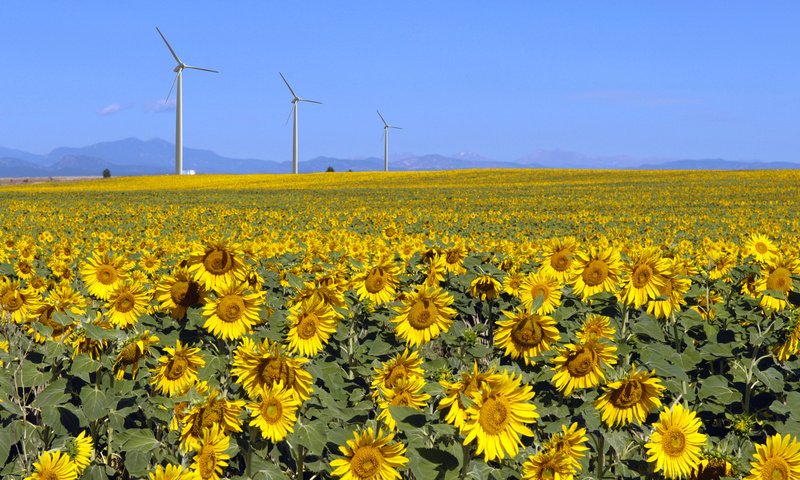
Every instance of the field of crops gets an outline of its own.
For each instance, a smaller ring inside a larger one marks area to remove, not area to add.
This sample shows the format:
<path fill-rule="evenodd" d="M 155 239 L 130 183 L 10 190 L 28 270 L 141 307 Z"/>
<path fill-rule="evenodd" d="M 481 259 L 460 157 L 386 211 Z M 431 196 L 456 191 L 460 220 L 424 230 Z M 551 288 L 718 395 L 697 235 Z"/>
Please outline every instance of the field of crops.
<path fill-rule="evenodd" d="M 150 177 L 0 187 L 0 477 L 7 479 L 313 479 L 587 479 L 692 478 L 800 479 L 800 198 L 800 171 L 678 172 L 509 170 L 418 173 L 331 173 L 310 175 Z"/>

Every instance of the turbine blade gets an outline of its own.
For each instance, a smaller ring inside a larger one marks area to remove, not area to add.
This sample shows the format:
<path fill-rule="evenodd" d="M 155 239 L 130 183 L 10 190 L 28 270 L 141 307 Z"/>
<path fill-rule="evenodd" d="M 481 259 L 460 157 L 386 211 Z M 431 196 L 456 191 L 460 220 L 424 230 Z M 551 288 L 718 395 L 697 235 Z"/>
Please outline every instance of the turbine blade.
<path fill-rule="evenodd" d="M 169 99 L 177 81 L 178 77 L 179 74 L 180 76 L 180 72 L 178 73 L 177 73 L 175 77 L 171 87 L 169 91 L 168 95 L 165 99 L 165 104 L 167 103 Z"/>
<path fill-rule="evenodd" d="M 185 68 L 198 70 L 210 72 L 215 73 L 220 73 L 219 71 L 205 68 L 197 67 L 186 65 Z"/>
<path fill-rule="evenodd" d="M 293 113 L 294 113 L 294 109 L 296 108 L 296 104 L 294 104 L 287 117 L 285 124 L 288 125 L 288 123 L 291 118 Z"/>
<path fill-rule="evenodd" d="M 379 111 L 376 110 L 379 116 L 386 127 L 390 126 L 387 123 L 384 118 Z"/>
<path fill-rule="evenodd" d="M 322 102 L 312 100 L 302 99 L 298 99 L 298 101 L 312 103 L 318 104 L 322 104 Z"/>
<path fill-rule="evenodd" d="M 177 63 L 181 65 L 183 64 L 179 58 L 176 53 L 170 45 L 163 34 L 157 26 L 156 28 L 159 34 L 165 43 L 175 59 Z"/>
<path fill-rule="evenodd" d="M 280 71 L 279 74 L 283 80 L 287 87 L 295 98 L 295 99 L 299 99 L 299 98 L 293 90 L 286 79 L 282 74 Z"/>
<path fill-rule="evenodd" d="M 393 126 L 389 125 L 388 127 L 390 128 L 397 129 L 402 129 L 402 127 Z"/>

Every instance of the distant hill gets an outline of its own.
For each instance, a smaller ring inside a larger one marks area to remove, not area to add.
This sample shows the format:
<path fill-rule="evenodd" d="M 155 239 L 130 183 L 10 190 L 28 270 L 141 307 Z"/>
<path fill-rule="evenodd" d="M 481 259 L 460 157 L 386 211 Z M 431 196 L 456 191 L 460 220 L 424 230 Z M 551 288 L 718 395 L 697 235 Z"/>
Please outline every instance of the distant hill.
<path fill-rule="evenodd" d="M 103 142 L 83 147 L 60 147 L 43 156 L 0 146 L 0 177 L 97 176 L 107 167 L 113 176 L 128 175 L 167 174 L 174 172 L 175 145 L 162 139 L 140 140 L 133 137 L 116 141 Z M 720 159 L 681 160 L 669 159 L 645 160 L 624 156 L 593 156 L 561 150 L 539 150 L 514 162 L 496 160 L 470 152 L 461 152 L 451 155 L 429 154 L 425 155 L 405 154 L 393 155 L 390 160 L 389 171 L 472 169 L 479 168 L 546 168 L 683 170 L 681 169 L 799 169 L 800 164 L 785 163 L 734 162 Z M 291 161 L 278 162 L 256 159 L 242 159 L 225 157 L 209 150 L 184 148 L 184 169 L 204 173 L 290 173 Z M 350 159 L 320 156 L 299 164 L 299 172 L 324 172 L 329 166 L 338 172 L 349 171 L 383 171 L 383 159 L 376 157 Z"/>

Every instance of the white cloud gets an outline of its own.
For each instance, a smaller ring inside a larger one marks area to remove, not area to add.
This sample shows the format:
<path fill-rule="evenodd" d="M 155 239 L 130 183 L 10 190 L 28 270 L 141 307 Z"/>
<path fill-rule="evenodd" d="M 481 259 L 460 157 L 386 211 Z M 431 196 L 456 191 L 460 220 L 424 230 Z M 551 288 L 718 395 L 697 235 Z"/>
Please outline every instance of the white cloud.
<path fill-rule="evenodd" d="M 170 112 L 175 110 L 176 106 L 176 102 L 174 99 L 170 99 L 165 102 L 164 100 L 156 100 L 149 102 L 145 105 L 145 110 L 149 112 L 154 113 Z"/>
<path fill-rule="evenodd" d="M 97 112 L 98 114 L 104 116 L 111 115 L 117 113 L 127 107 L 117 103 L 113 103 L 101 108 Z"/>

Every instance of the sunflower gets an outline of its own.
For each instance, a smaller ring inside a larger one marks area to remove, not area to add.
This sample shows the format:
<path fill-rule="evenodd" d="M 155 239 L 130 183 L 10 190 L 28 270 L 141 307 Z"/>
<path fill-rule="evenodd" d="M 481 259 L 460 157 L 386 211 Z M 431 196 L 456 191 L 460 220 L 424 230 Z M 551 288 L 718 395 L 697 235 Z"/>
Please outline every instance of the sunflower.
<path fill-rule="evenodd" d="M 445 250 L 443 254 L 445 261 L 445 267 L 447 271 L 459 276 L 467 271 L 462 264 L 468 253 L 467 248 L 462 244 L 456 244 L 456 245 Z"/>
<path fill-rule="evenodd" d="M 111 324 L 124 329 L 135 325 L 140 317 L 145 314 L 149 303 L 152 297 L 152 292 L 146 289 L 142 284 L 130 281 L 124 281 L 112 289 L 105 306 L 106 310 L 106 316 Z"/>
<path fill-rule="evenodd" d="M 480 274 L 470 283 L 469 292 L 472 296 L 481 300 L 482 301 L 489 301 L 497 298 L 502 290 L 502 284 L 490 274 Z"/>
<path fill-rule="evenodd" d="M 296 412 L 301 404 L 300 400 L 294 396 L 291 389 L 285 389 L 281 380 L 271 386 L 262 388 L 258 402 L 248 403 L 247 407 L 251 412 L 252 419 L 248 425 L 259 428 L 264 439 L 268 438 L 271 442 L 276 443 L 284 439 L 289 433 L 293 432 L 293 427 L 297 420 Z"/>
<path fill-rule="evenodd" d="M 337 329 L 336 314 L 333 308 L 314 295 L 291 307 L 287 319 L 289 323 L 289 330 L 287 334 L 288 350 L 308 357 L 312 357 L 321 351 L 328 342 L 330 337 Z"/>
<path fill-rule="evenodd" d="M 126 372 L 127 367 L 130 366 L 132 378 L 135 379 L 139 366 L 139 361 L 146 355 L 152 343 L 159 343 L 159 338 L 154 335 L 150 335 L 150 330 L 145 330 L 144 332 L 129 340 L 124 344 L 117 356 L 113 366 L 113 370 L 117 379 L 122 380 Z"/>
<path fill-rule="evenodd" d="M 681 310 L 681 306 L 687 304 L 684 298 L 691 285 L 691 279 L 681 276 L 671 275 L 666 277 L 666 281 L 663 287 L 659 288 L 659 297 L 655 299 L 650 300 L 647 305 L 647 313 L 652 315 L 657 319 L 663 319 L 670 318 L 672 314 Z"/>
<path fill-rule="evenodd" d="M 754 455 L 755 461 L 751 461 L 752 468 L 745 480 L 775 479 L 788 480 L 795 480 L 800 479 L 800 443 L 797 438 L 787 434 L 783 436 L 779 433 L 767 438 L 765 444 L 755 444 L 756 451 Z"/>
<path fill-rule="evenodd" d="M 449 306 L 453 303 L 453 297 L 438 287 L 428 287 L 420 284 L 413 292 L 407 293 L 403 299 L 403 305 L 394 310 L 399 314 L 390 321 L 396 324 L 396 334 L 412 346 L 417 346 L 428 342 L 449 329 L 457 312 Z"/>
<path fill-rule="evenodd" d="M 669 271 L 670 263 L 668 259 L 662 258 L 659 248 L 643 248 L 632 255 L 631 264 L 626 264 L 623 268 L 623 275 L 626 279 L 623 284 L 620 293 L 620 298 L 623 303 L 639 308 L 645 305 L 649 301 L 660 296 L 660 292 L 666 285 L 666 278 L 671 272 Z"/>
<path fill-rule="evenodd" d="M 571 461 L 571 459 L 560 452 L 551 450 L 543 450 L 534 455 L 529 457 L 522 465 L 522 480 L 573 480 L 576 470 Z"/>
<path fill-rule="evenodd" d="M 538 298 L 542 298 L 542 303 L 533 313 L 541 315 L 547 315 L 551 313 L 560 305 L 562 293 L 561 285 L 557 278 L 549 273 L 544 273 L 540 272 L 529 274 L 524 278 L 519 291 L 519 297 L 524 308 L 529 311 Z"/>
<path fill-rule="evenodd" d="M 563 283 L 568 281 L 572 275 L 573 262 L 577 246 L 576 241 L 574 237 L 566 237 L 562 239 L 555 238 L 545 241 L 541 247 L 542 263 L 539 269 L 539 273 L 546 274 L 556 277 L 559 282 Z"/>
<path fill-rule="evenodd" d="M 795 310 L 792 315 L 793 319 L 793 323 L 789 322 L 789 326 L 784 340 L 773 348 L 773 352 L 780 362 L 786 362 L 790 357 L 799 353 L 800 351 L 800 310 Z"/>
<path fill-rule="evenodd" d="M 14 263 L 13 268 L 14 274 L 19 278 L 27 281 L 36 275 L 35 269 L 32 261 L 24 259 L 19 259 Z"/>
<path fill-rule="evenodd" d="M 518 271 L 514 271 L 512 272 L 508 272 L 503 281 L 503 292 L 504 292 L 513 297 L 519 298 L 521 292 L 520 291 L 521 288 L 526 276 Z"/>
<path fill-rule="evenodd" d="M 505 350 L 504 355 L 516 359 L 522 357 L 526 365 L 531 365 L 535 363 L 532 359 L 547 350 L 561 338 L 553 317 L 530 313 L 526 310 L 518 309 L 514 312 L 502 311 L 507 319 L 496 323 L 498 327 L 494 334 L 494 342 L 500 348 Z"/>
<path fill-rule="evenodd" d="M 188 260 L 188 272 L 193 275 L 194 279 L 204 286 L 205 290 L 215 290 L 231 284 L 240 284 L 245 280 L 247 271 L 244 261 L 244 255 L 239 245 L 222 240 L 212 239 L 202 244 L 198 244 L 193 247 Z"/>
<path fill-rule="evenodd" d="M 401 384 L 405 383 L 412 377 L 424 378 L 424 370 L 421 368 L 423 361 L 416 350 L 409 350 L 406 348 L 403 352 L 395 356 L 389 360 L 381 364 L 380 368 L 375 368 L 375 374 L 372 380 L 371 387 L 373 391 L 373 398 L 378 398 L 382 390 L 393 390 Z"/>
<path fill-rule="evenodd" d="M 7 353 L 9 352 L 9 344 L 8 340 L 0 340 L 0 351 Z M 4 367 L 4 362 L 0 359 L 0 367 Z"/>
<path fill-rule="evenodd" d="M 38 461 L 34 463 L 34 471 L 31 476 L 25 478 L 25 480 L 75 480 L 77 477 L 76 467 L 67 454 L 59 451 L 52 451 L 48 452 L 44 452 L 38 457 Z"/>
<path fill-rule="evenodd" d="M 89 293 L 91 295 L 102 300 L 108 300 L 112 291 L 122 283 L 127 277 L 131 266 L 127 260 L 121 256 L 116 256 L 107 252 L 102 254 L 98 252 L 93 252 L 92 256 L 80 269 L 81 278 Z"/>
<path fill-rule="evenodd" d="M 435 253 L 424 261 L 426 262 L 416 268 L 420 269 L 425 275 L 425 281 L 422 283 L 427 287 L 438 287 L 444 280 L 447 269 L 446 257 Z"/>
<path fill-rule="evenodd" d="M 700 455 L 702 446 L 706 443 L 707 435 L 698 432 L 702 425 L 695 412 L 684 408 L 681 404 L 677 404 L 670 409 L 665 409 L 660 413 L 658 422 L 653 425 L 654 430 L 645 446 L 647 450 L 647 463 L 655 463 L 655 472 L 661 471 L 666 478 L 671 479 L 687 477 L 699 466 L 701 459 Z"/>
<path fill-rule="evenodd" d="M 583 342 L 588 341 L 591 339 L 600 340 L 605 339 L 611 341 L 615 339 L 616 330 L 610 323 L 611 319 L 606 316 L 594 314 L 589 314 L 576 333 L 578 340 Z"/>
<path fill-rule="evenodd" d="M 767 263 L 772 260 L 774 256 L 780 253 L 780 251 L 776 245 L 765 235 L 757 233 L 754 233 L 746 240 L 743 246 L 743 256 L 747 256 L 752 255 L 757 262 L 762 263 Z"/>
<path fill-rule="evenodd" d="M 568 427 L 565 425 L 561 425 L 562 432 L 553 434 L 551 438 L 545 445 L 546 450 L 559 453 L 568 458 L 576 471 L 581 470 L 580 458 L 584 457 L 589 448 L 582 444 L 589 442 L 585 428 L 579 428 L 577 423 L 573 423 Z"/>
<path fill-rule="evenodd" d="M 491 368 L 487 371 L 480 371 L 478 367 L 477 361 L 474 361 L 472 371 L 465 371 L 461 373 L 461 379 L 455 382 L 451 382 L 447 380 L 440 380 L 440 384 L 444 391 L 444 395 L 439 402 L 438 410 L 447 410 L 445 417 L 446 422 L 455 426 L 456 428 L 461 429 L 466 421 L 466 411 L 468 407 L 464 402 L 464 399 L 469 399 L 477 392 L 487 387 L 487 383 L 495 383 L 502 380 L 500 376 L 494 372 L 494 368 Z"/>
<path fill-rule="evenodd" d="M 727 245 L 723 245 L 708 252 L 707 257 L 709 262 L 707 266 L 708 276 L 709 280 L 716 280 L 721 279 L 729 274 L 737 264 L 737 252 L 735 248 Z"/>
<path fill-rule="evenodd" d="M 161 259 L 155 254 L 151 252 L 144 252 L 141 256 L 138 263 L 139 267 L 149 276 L 154 276 L 161 266 Z"/>
<path fill-rule="evenodd" d="M 263 293 L 245 293 L 248 288 L 247 283 L 239 284 L 217 284 L 216 297 L 208 302 L 203 308 L 202 313 L 206 320 L 203 326 L 209 333 L 224 340 L 235 340 L 250 332 L 253 326 L 260 322 L 259 314 L 263 301 Z"/>
<path fill-rule="evenodd" d="M 575 344 L 568 344 L 563 348 L 559 350 L 559 354 L 553 361 L 555 365 L 552 369 L 555 373 L 552 380 L 558 390 L 566 396 L 570 395 L 575 388 L 588 388 L 596 386 L 605 378 L 603 368 L 616 363 L 616 346 L 607 344 L 596 340 L 589 340 Z"/>
<path fill-rule="evenodd" d="M 210 428 L 216 427 L 224 434 L 231 432 L 242 432 L 241 423 L 239 416 L 246 403 L 244 400 L 229 400 L 219 397 L 220 392 L 212 388 L 202 403 L 193 406 L 183 419 L 183 424 L 180 437 L 180 446 L 182 451 L 186 452 L 200 449 L 204 432 Z"/>
<path fill-rule="evenodd" d="M 180 402 L 175 402 L 173 408 L 173 417 L 170 422 L 169 427 L 170 430 L 181 430 L 183 421 L 187 414 L 191 404 L 187 401 L 182 401 Z M 207 397 L 210 390 L 210 388 L 207 382 L 201 380 L 185 390 L 180 392 L 178 396 L 183 396 L 188 394 L 192 390 L 203 398 Z"/>
<path fill-rule="evenodd" d="M 81 475 L 89 464 L 90 464 L 94 453 L 94 441 L 91 435 L 87 435 L 85 431 L 81 431 L 78 436 L 72 439 L 66 446 L 67 452 L 75 467 L 77 475 Z"/>
<path fill-rule="evenodd" d="M 534 396 L 531 386 L 521 384 L 521 377 L 514 377 L 513 373 L 505 371 L 497 375 L 496 382 L 488 382 L 484 388 L 473 393 L 471 399 L 473 404 L 466 409 L 466 420 L 461 432 L 465 435 L 464 446 L 477 441 L 476 455 L 483 453 L 485 462 L 516 456 L 522 444 L 520 436 L 533 436 L 533 432 L 525 424 L 534 423 L 539 416 L 534 405 L 530 402 Z"/>
<path fill-rule="evenodd" d="M 181 344 L 180 340 L 176 340 L 175 348 L 165 347 L 166 355 L 162 355 L 158 360 L 159 364 L 157 368 L 150 370 L 153 374 L 150 381 L 157 392 L 170 396 L 176 396 L 190 388 L 197 380 L 198 369 L 205 365 L 205 361 L 199 353 L 201 349 Z"/>
<path fill-rule="evenodd" d="M 595 408 L 599 410 L 603 422 L 610 427 L 624 426 L 634 421 L 640 423 L 644 422 L 649 412 L 662 406 L 660 399 L 665 389 L 656 376 L 654 370 L 650 372 L 637 370 L 632 365 L 630 374 L 621 380 L 609 383 L 604 388 L 604 393 L 594 401 Z"/>
<path fill-rule="evenodd" d="M 378 420 L 382 420 L 389 430 L 396 430 L 396 420 L 392 417 L 389 405 L 411 407 L 422 411 L 426 406 L 428 400 L 432 397 L 428 394 L 421 391 L 425 385 L 424 377 L 411 376 L 406 380 L 396 382 L 394 388 L 390 390 L 386 389 L 381 389 L 378 404 L 381 410 L 377 418 Z"/>
<path fill-rule="evenodd" d="M 109 345 L 109 340 L 104 338 L 100 340 L 87 336 L 85 328 L 77 328 L 72 330 L 70 335 L 65 339 L 65 343 L 73 348 L 72 358 L 75 359 L 80 353 L 84 353 L 94 360 L 99 360 L 103 352 Z M 114 327 L 104 319 L 101 312 L 95 312 L 95 319 L 84 318 L 82 326 L 88 324 L 96 326 L 106 330 L 114 330 Z"/>
<path fill-rule="evenodd" d="M 573 286 L 573 293 L 585 301 L 591 296 L 603 292 L 615 293 L 618 287 L 622 265 L 619 251 L 613 248 L 605 248 L 591 247 L 588 252 L 579 252 L 575 254 L 575 267 L 569 281 Z"/>
<path fill-rule="evenodd" d="M 381 260 L 377 264 L 366 269 L 354 279 L 357 295 L 361 301 L 367 299 L 374 304 L 378 305 L 390 302 L 394 300 L 399 282 L 397 278 L 398 270 L 396 266 L 389 260 Z"/>
<path fill-rule="evenodd" d="M 254 399 L 258 397 L 263 387 L 269 387 L 281 380 L 286 389 L 291 389 L 300 400 L 304 401 L 310 398 L 312 387 L 312 377 L 302 366 L 310 360 L 303 357 L 292 357 L 285 354 L 278 343 L 272 343 L 266 338 L 258 345 L 246 336 L 234 352 L 233 367 L 230 372 L 236 377 L 236 383 L 242 385 L 248 396 Z"/>
<path fill-rule="evenodd" d="M 45 299 L 41 299 L 36 311 L 37 316 L 33 322 L 27 326 L 28 333 L 32 335 L 35 342 L 42 343 L 48 340 L 60 341 L 63 339 L 69 342 L 71 333 L 76 325 L 74 321 L 66 323 L 62 320 L 56 322 L 53 318 L 55 313 L 63 314 L 84 315 L 87 303 L 85 298 L 79 293 L 73 290 L 71 286 L 65 284 L 56 286 Z M 35 328 L 36 324 L 43 325 L 50 329 L 49 335 L 42 335 L 39 330 Z"/>
<path fill-rule="evenodd" d="M 0 312 L 4 319 L 8 318 L 16 323 L 24 323 L 32 319 L 37 316 L 37 311 L 40 307 L 41 299 L 39 295 L 29 288 L 23 288 L 18 280 L 10 280 L 0 277 Z"/>
<path fill-rule="evenodd" d="M 186 470 L 179 465 L 169 464 L 165 466 L 158 465 L 153 473 L 149 473 L 149 480 L 196 480 L 197 476 L 196 472 L 190 470 Z"/>
<path fill-rule="evenodd" d="M 230 455 L 224 452 L 228 449 L 230 443 L 230 439 L 225 430 L 216 425 L 203 429 L 202 435 L 198 442 L 197 451 L 193 459 L 192 468 L 197 474 L 201 480 L 219 480 L 222 473 L 223 468 L 227 466 Z"/>
<path fill-rule="evenodd" d="M 762 269 L 760 278 L 756 281 L 755 288 L 760 295 L 760 306 L 765 309 L 780 310 L 786 308 L 787 302 L 785 298 L 788 294 L 793 288 L 793 281 L 792 276 L 800 274 L 800 262 L 796 259 L 789 259 L 781 255 L 775 255 L 769 263 Z M 782 293 L 784 298 L 779 298 L 771 295 L 766 291 L 772 291 Z"/>
<path fill-rule="evenodd" d="M 361 433 L 357 431 L 353 432 L 353 439 L 348 439 L 345 445 L 338 446 L 343 457 L 332 460 L 330 465 L 333 469 L 332 474 L 345 480 L 397 480 L 401 478 L 398 469 L 402 468 L 408 463 L 408 459 L 405 455 L 406 447 L 400 442 L 392 443 L 395 434 L 390 431 L 384 435 L 383 430 L 379 429 L 376 435 L 371 426 Z"/>
<path fill-rule="evenodd" d="M 690 309 L 696 311 L 703 319 L 708 320 L 716 318 L 716 310 L 713 306 L 722 304 L 723 300 L 722 296 L 714 290 L 708 290 L 706 295 L 701 294 L 700 296 L 696 298 L 696 305 L 691 306 Z"/>
<path fill-rule="evenodd" d="M 709 456 L 704 454 L 698 466 L 692 473 L 688 480 L 717 480 L 722 477 L 733 477 L 737 474 L 733 463 L 729 459 L 722 456 Z"/>
<path fill-rule="evenodd" d="M 177 320 L 183 319 L 186 315 L 187 309 L 193 306 L 205 303 L 205 291 L 199 282 L 195 281 L 187 269 L 183 267 L 178 267 L 173 271 L 172 275 L 163 277 L 156 287 L 155 292 L 155 298 L 160 303 L 161 307 L 169 313 L 171 317 Z"/>

